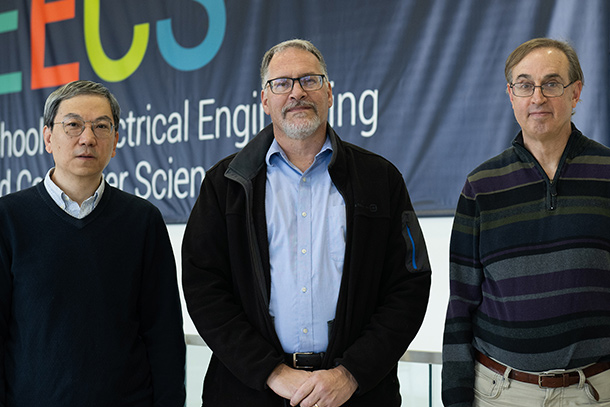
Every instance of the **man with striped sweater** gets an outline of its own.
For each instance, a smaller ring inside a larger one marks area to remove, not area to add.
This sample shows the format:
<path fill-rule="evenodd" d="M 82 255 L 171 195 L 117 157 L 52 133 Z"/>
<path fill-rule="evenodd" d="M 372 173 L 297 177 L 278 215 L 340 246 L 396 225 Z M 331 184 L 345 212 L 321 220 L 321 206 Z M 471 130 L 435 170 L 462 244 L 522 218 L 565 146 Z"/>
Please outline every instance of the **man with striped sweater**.
<path fill-rule="evenodd" d="M 451 293 L 445 328 L 443 354 L 442 395 L 445 406 L 610 406 L 610 149 L 584 136 L 570 121 L 585 81 L 576 53 L 567 43 L 539 37 L 520 45 L 507 59 L 505 69 L 509 97 L 521 131 L 507 150 L 482 164 L 468 176 L 457 207 L 451 240 L 450 257 Z"/>

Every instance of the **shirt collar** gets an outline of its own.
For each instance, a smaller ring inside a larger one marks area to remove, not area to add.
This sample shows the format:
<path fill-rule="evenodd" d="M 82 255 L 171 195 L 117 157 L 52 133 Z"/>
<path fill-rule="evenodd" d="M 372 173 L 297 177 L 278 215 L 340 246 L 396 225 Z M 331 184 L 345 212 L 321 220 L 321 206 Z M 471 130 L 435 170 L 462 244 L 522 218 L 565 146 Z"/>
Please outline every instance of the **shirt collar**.
<path fill-rule="evenodd" d="M 78 205 L 76 202 L 72 201 L 70 197 L 62 191 L 60 187 L 52 181 L 51 176 L 55 168 L 51 168 L 46 174 L 43 182 L 47 191 L 55 203 L 62 209 L 72 215 L 71 211 L 68 211 L 69 206 Z M 82 203 L 81 207 L 91 207 L 87 214 L 91 212 L 98 204 L 105 189 L 105 181 L 103 173 L 102 178 L 99 186 L 92 196 L 88 198 Z"/>
<path fill-rule="evenodd" d="M 271 144 L 266 155 L 265 159 L 268 166 L 275 166 L 273 157 L 276 156 L 280 157 L 288 164 L 292 165 L 288 159 L 286 154 L 279 144 L 275 138 Z M 314 163 L 317 159 L 328 151 L 329 151 L 331 155 L 333 151 L 330 139 L 327 134 L 324 144 L 318 153 L 315 158 Z"/>

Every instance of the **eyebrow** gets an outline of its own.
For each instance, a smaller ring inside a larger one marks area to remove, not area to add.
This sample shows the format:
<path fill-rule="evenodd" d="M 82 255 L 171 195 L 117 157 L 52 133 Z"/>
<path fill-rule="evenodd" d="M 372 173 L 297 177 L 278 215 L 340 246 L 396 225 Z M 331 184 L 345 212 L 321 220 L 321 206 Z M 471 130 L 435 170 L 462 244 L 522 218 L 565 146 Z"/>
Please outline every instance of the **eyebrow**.
<path fill-rule="evenodd" d="M 316 75 L 327 76 L 321 73 L 316 73 L 312 72 L 310 73 L 305 73 L 298 76 L 297 78 L 303 78 L 303 77 Z M 294 79 L 288 76 L 280 76 L 273 79 L 269 79 L 271 80 L 278 79 Z"/>
<path fill-rule="evenodd" d="M 544 76 L 542 80 L 543 82 L 552 79 L 556 79 L 558 78 L 563 80 L 563 79 L 560 74 L 555 73 L 551 73 Z M 533 80 L 532 76 L 528 74 L 519 74 L 516 79 L 524 79 Z"/>
<path fill-rule="evenodd" d="M 80 115 L 73 113 L 68 113 L 63 116 L 64 121 L 67 118 L 74 118 L 79 119 L 85 121 Z M 112 120 L 109 116 L 105 115 L 103 115 L 98 117 L 93 120 L 94 122 L 97 121 L 104 119 L 105 119 L 112 122 Z"/>

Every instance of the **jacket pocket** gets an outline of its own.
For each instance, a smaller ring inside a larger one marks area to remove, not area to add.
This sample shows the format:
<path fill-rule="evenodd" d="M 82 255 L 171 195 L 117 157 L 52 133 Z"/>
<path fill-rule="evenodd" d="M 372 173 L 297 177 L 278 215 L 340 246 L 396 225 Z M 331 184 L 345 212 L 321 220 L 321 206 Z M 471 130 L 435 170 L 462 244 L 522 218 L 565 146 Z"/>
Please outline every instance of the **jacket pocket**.
<path fill-rule="evenodd" d="M 415 213 L 412 211 L 404 211 L 402 215 L 402 233 L 407 249 L 405 261 L 406 268 L 410 272 L 419 272 L 429 270 L 430 268 L 424 237 Z"/>

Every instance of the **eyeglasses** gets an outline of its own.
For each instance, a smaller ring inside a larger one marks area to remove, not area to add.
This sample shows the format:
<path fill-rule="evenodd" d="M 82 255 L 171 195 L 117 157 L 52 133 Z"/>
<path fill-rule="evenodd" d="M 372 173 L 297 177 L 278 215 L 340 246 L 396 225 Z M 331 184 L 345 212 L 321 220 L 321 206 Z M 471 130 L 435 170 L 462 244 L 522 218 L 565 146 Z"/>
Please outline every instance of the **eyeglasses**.
<path fill-rule="evenodd" d="M 106 139 L 111 138 L 114 133 L 114 125 L 108 120 L 104 119 L 100 119 L 93 121 L 86 121 L 81 118 L 70 118 L 60 122 L 54 122 L 53 124 L 63 124 L 63 129 L 66 135 L 72 138 L 79 137 L 84 131 L 87 123 L 90 123 L 91 129 L 97 139 Z"/>
<path fill-rule="evenodd" d="M 272 93 L 277 94 L 285 94 L 291 92 L 294 86 L 295 81 L 298 81 L 301 87 L 305 91 L 315 91 L 321 89 L 324 83 L 325 75 L 317 74 L 315 75 L 308 75 L 298 78 L 287 78 L 283 77 L 270 80 L 266 83 L 269 87 Z"/>
<path fill-rule="evenodd" d="M 558 82 L 554 81 L 550 81 L 541 85 L 535 85 L 531 83 L 525 82 L 514 83 L 510 85 L 513 95 L 517 97 L 529 97 L 533 95 L 536 88 L 540 88 L 543 96 L 549 98 L 558 97 L 563 95 L 565 89 L 575 83 L 577 81 L 574 81 L 565 86 Z"/>

